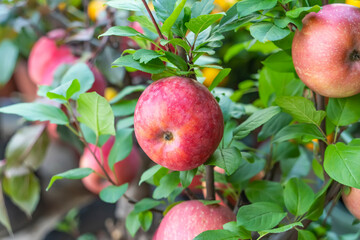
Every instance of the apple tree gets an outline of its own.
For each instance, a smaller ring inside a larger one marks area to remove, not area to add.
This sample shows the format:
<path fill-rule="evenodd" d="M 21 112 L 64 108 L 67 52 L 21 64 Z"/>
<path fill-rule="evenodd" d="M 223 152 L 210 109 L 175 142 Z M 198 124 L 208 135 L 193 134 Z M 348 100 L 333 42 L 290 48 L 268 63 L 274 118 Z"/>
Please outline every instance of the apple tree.
<path fill-rule="evenodd" d="M 155 224 L 154 240 L 173 239 L 329 239 L 331 213 L 341 197 L 349 210 L 357 219 L 360 215 L 359 194 L 360 185 L 359 142 L 357 138 L 357 124 L 360 118 L 359 106 L 360 77 L 357 71 L 360 50 L 357 41 L 360 30 L 360 9 L 349 5 L 317 0 L 300 1 L 286 0 L 244 0 L 230 3 L 224 12 L 214 11 L 214 0 L 169 0 L 139 1 L 110 0 L 106 2 L 108 22 L 99 35 L 99 44 L 86 63 L 76 63 L 71 59 L 71 66 L 54 69 L 57 80 L 49 85 L 41 85 L 37 93 L 42 98 L 41 102 L 20 103 L 0 108 L 0 112 L 19 115 L 29 121 L 49 122 L 65 128 L 78 139 L 90 158 L 94 158 L 94 164 L 73 169 L 54 175 L 48 186 L 48 191 L 60 179 L 89 179 L 96 174 L 107 181 L 104 186 L 95 190 L 103 201 L 113 203 L 123 197 L 135 206 L 126 219 L 126 228 L 133 237 L 141 227 L 146 232 Z M 109 101 L 99 93 L 91 91 L 96 78 L 92 62 L 108 43 L 115 42 L 129 42 L 114 59 L 112 67 L 116 69 L 126 69 L 127 74 L 141 73 L 153 81 L 125 86 Z M 119 181 L 131 169 L 124 165 L 117 170 L 116 166 L 130 157 L 134 143 L 138 143 L 148 157 L 156 163 L 142 174 L 138 184 L 150 184 L 153 189 L 151 196 L 143 199 L 133 199 L 127 195 L 129 180 Z M 1 171 L 2 188 L 19 206 L 25 206 L 14 193 L 17 179 L 8 175 L 16 169 L 26 169 L 26 174 L 17 170 L 21 178 L 27 178 L 32 185 L 27 191 L 39 192 L 37 180 L 33 172 L 41 161 L 34 164 L 28 156 L 24 157 L 11 150 Z M 230 65 L 245 54 L 257 56 L 256 74 L 251 74 L 250 79 L 233 84 L 232 88 L 218 87 L 239 72 L 248 70 Z M 23 149 L 13 143 L 7 147 L 19 148 L 20 153 L 46 143 L 45 125 L 38 124 L 29 127 L 37 137 Z M 128 25 L 115 25 L 114 11 L 128 12 Z M 216 75 L 206 89 L 204 68 L 216 69 Z M 0 221 L 10 229 L 3 203 Z M 37 203 L 37 199 L 28 199 L 32 207 L 23 209 L 30 215 Z M 160 224 L 152 219 L 161 211 L 164 216 Z M 241 36 L 241 41 L 234 44 L 227 39 L 233 36 Z M 346 237 L 358 239 L 360 231 Z M 134 98 L 127 97 L 140 92 L 142 96 Z M 188 200 L 178 200 L 183 193 Z"/>

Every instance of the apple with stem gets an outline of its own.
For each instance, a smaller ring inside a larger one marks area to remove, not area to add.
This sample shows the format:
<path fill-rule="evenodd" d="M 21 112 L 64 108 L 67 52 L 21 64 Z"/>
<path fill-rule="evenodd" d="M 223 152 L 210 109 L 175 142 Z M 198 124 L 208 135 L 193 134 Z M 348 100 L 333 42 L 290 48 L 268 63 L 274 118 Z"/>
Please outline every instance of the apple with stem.
<path fill-rule="evenodd" d="M 330 4 L 324 6 L 318 13 L 312 12 L 305 16 L 303 20 L 303 29 L 296 31 L 292 45 L 292 56 L 296 72 L 305 85 L 315 92 L 326 97 L 341 98 L 352 96 L 360 92 L 360 9 L 351 5 L 343 4 Z"/>
<path fill-rule="evenodd" d="M 103 158 L 102 160 L 100 148 L 93 145 L 89 144 L 91 151 L 87 148 L 85 149 L 83 154 L 80 160 L 80 168 L 92 168 L 95 172 L 86 177 L 82 179 L 83 184 L 87 189 L 95 194 L 99 194 L 101 190 L 111 184 L 106 177 L 102 169 L 99 165 L 94 156 L 91 152 L 94 152 L 95 156 L 101 162 L 103 159 L 103 165 L 106 172 L 110 178 L 114 181 L 116 185 L 121 185 L 125 183 L 130 182 L 135 179 L 140 169 L 141 161 L 140 155 L 134 146 L 131 152 L 128 157 L 114 165 L 114 173 L 110 168 L 108 164 L 108 157 L 115 141 L 115 137 L 111 136 L 109 139 L 101 148 L 103 154 Z"/>
<path fill-rule="evenodd" d="M 171 170 L 182 171 L 193 169 L 204 163 L 216 149 L 222 139 L 224 126 L 223 117 L 220 107 L 215 99 L 205 86 L 194 80 L 189 78 L 179 77 L 169 77 L 156 81 L 147 87 L 140 97 L 136 106 L 134 116 L 134 126 L 135 134 L 139 144 L 146 154 L 155 162 Z"/>
<path fill-rule="evenodd" d="M 183 202 L 173 207 L 165 216 L 162 220 L 152 240 L 191 240 L 204 231 L 222 229 L 224 224 L 231 221 L 235 221 L 236 217 L 234 213 L 227 207 L 215 204 L 206 205 L 200 201 L 196 200 L 192 200 Z"/>

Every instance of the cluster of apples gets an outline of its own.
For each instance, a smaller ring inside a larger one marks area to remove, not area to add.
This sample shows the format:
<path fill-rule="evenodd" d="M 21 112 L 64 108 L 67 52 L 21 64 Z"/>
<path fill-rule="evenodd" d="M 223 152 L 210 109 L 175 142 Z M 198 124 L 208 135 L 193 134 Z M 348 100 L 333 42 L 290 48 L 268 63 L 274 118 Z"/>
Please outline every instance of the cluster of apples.
<path fill-rule="evenodd" d="M 303 20 L 303 26 L 302 30 L 296 32 L 293 40 L 292 51 L 292 55 L 295 68 L 298 75 L 305 85 L 315 92 L 327 97 L 340 98 L 349 97 L 354 95 L 360 93 L 360 46 L 358 42 L 360 38 L 360 8 L 345 4 L 332 4 L 324 6 L 318 13 L 309 13 Z M 345 205 L 348 209 L 356 218 L 360 219 L 360 207 L 359 203 L 360 193 L 360 189 L 351 188 L 349 194 L 343 193 L 342 197 Z M 354 1 L 346 1 L 352 4 Z"/>
<path fill-rule="evenodd" d="M 63 64 L 73 64 L 80 59 L 73 55 L 70 47 L 61 42 L 66 36 L 66 31 L 62 29 L 57 29 L 50 32 L 45 36 L 40 38 L 33 47 L 28 60 L 28 69 L 31 80 L 38 85 L 52 85 L 54 78 L 54 74 L 59 66 Z M 104 159 L 103 165 L 106 172 L 118 186 L 127 182 L 131 182 L 136 176 L 140 168 L 141 159 L 138 150 L 134 147 L 129 156 L 122 161 L 115 164 L 113 173 L 109 167 L 108 162 L 108 156 L 114 143 L 115 139 L 113 136 L 101 147 Z M 95 194 L 99 194 L 101 190 L 111 184 L 106 179 L 102 170 L 96 161 L 94 154 L 100 160 L 100 148 L 92 145 L 90 145 L 91 150 L 86 148 L 80 160 L 80 167 L 87 167 L 91 168 L 96 172 L 83 179 L 84 186 L 90 191 Z M 95 80 L 93 85 L 89 92 L 94 91 L 103 96 L 106 88 L 106 80 L 96 67 L 88 64 L 94 75 Z M 48 129 L 49 135 L 54 138 L 58 138 L 56 130 L 57 124 L 49 124 Z"/>

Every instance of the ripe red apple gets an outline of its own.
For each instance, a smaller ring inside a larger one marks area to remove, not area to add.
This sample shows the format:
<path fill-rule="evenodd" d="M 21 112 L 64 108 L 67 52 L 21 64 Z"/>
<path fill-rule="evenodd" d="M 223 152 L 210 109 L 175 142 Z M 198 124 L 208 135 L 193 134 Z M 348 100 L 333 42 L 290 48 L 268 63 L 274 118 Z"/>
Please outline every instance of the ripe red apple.
<path fill-rule="evenodd" d="M 146 154 L 155 162 L 163 166 L 172 170 L 182 171 L 196 168 L 205 162 L 216 149 L 222 139 L 224 126 L 222 113 L 218 104 L 215 99 L 205 86 L 198 82 L 192 79 L 180 77 L 169 77 L 157 81 L 151 84 L 141 95 L 136 106 L 134 116 L 134 124 L 135 134 L 139 144 Z"/>
<path fill-rule="evenodd" d="M 295 68 L 298 75 L 303 82 L 312 90 L 324 96 L 338 98 L 348 97 L 356 94 L 360 92 L 360 9 L 351 5 L 343 4 L 330 4 L 325 6 L 317 13 L 313 12 L 304 17 L 302 31 L 296 31 L 292 45 L 292 55 Z"/>
<path fill-rule="evenodd" d="M 129 156 L 123 160 L 115 164 L 114 168 L 115 170 L 115 177 L 108 164 L 108 157 L 115 140 L 115 137 L 112 136 L 102 147 L 104 158 L 104 166 L 105 170 L 110 177 L 117 185 L 121 185 L 127 182 L 131 182 L 135 178 L 139 171 L 141 162 L 140 156 L 138 152 L 134 146 Z M 105 174 L 100 167 L 91 153 L 89 149 L 86 148 L 80 160 L 80 168 L 92 168 L 95 172 L 86 177 L 82 179 L 83 183 L 88 190 L 96 194 L 99 194 L 101 190 L 111 184 L 107 179 L 100 176 Z M 99 148 L 94 146 L 95 145 L 90 145 L 90 147 L 95 153 L 98 159 L 100 159 L 100 153 Z"/>
<path fill-rule="evenodd" d="M 61 29 L 57 29 L 48 33 L 47 36 L 42 37 L 37 41 L 33 47 L 29 56 L 28 64 L 29 74 L 31 79 L 35 84 L 40 85 L 51 85 L 53 82 L 54 73 L 59 66 L 63 64 L 73 64 L 80 59 L 73 55 L 70 48 L 66 45 L 59 45 L 57 42 L 65 38 L 66 34 L 65 30 Z M 95 91 L 99 94 L 103 96 L 106 86 L 106 80 L 96 67 L 92 65 L 88 64 L 89 68 L 90 68 L 94 75 L 95 80 L 93 86 L 89 91 Z"/>
<path fill-rule="evenodd" d="M 192 200 L 183 202 L 173 207 L 165 216 L 162 220 L 152 240 L 191 240 L 204 231 L 222 229 L 224 224 L 231 221 L 235 221 L 236 218 L 234 213 L 228 208 L 217 204 L 205 205 L 201 202 L 196 200 Z"/>
<path fill-rule="evenodd" d="M 351 213 L 353 216 L 360 220 L 360 189 L 355 188 L 351 188 L 350 191 L 350 193 L 348 195 L 343 192 L 342 194 L 342 198 L 344 203 L 347 208 Z"/>
<path fill-rule="evenodd" d="M 35 84 L 47 85 L 51 85 L 53 79 L 53 75 L 57 67 L 62 64 L 70 64 L 74 63 L 78 59 L 72 55 L 71 49 L 65 45 L 58 45 L 56 42 L 64 38 L 66 34 L 65 30 L 57 29 L 52 31 L 46 36 L 42 37 L 36 42 L 31 51 L 29 56 L 28 63 L 29 73 L 30 77 Z"/>

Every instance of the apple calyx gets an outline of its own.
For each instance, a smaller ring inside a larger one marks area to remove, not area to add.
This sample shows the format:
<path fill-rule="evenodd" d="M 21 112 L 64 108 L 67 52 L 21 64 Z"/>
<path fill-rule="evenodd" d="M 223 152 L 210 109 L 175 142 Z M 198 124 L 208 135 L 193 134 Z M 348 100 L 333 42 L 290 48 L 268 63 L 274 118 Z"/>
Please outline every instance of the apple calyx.
<path fill-rule="evenodd" d="M 359 61 L 360 59 L 360 55 L 359 51 L 355 50 L 353 50 L 350 55 L 350 60 L 353 62 Z"/>
<path fill-rule="evenodd" d="M 171 141 L 173 139 L 173 135 L 170 131 L 166 131 L 166 133 L 165 131 L 163 137 L 165 141 Z"/>

